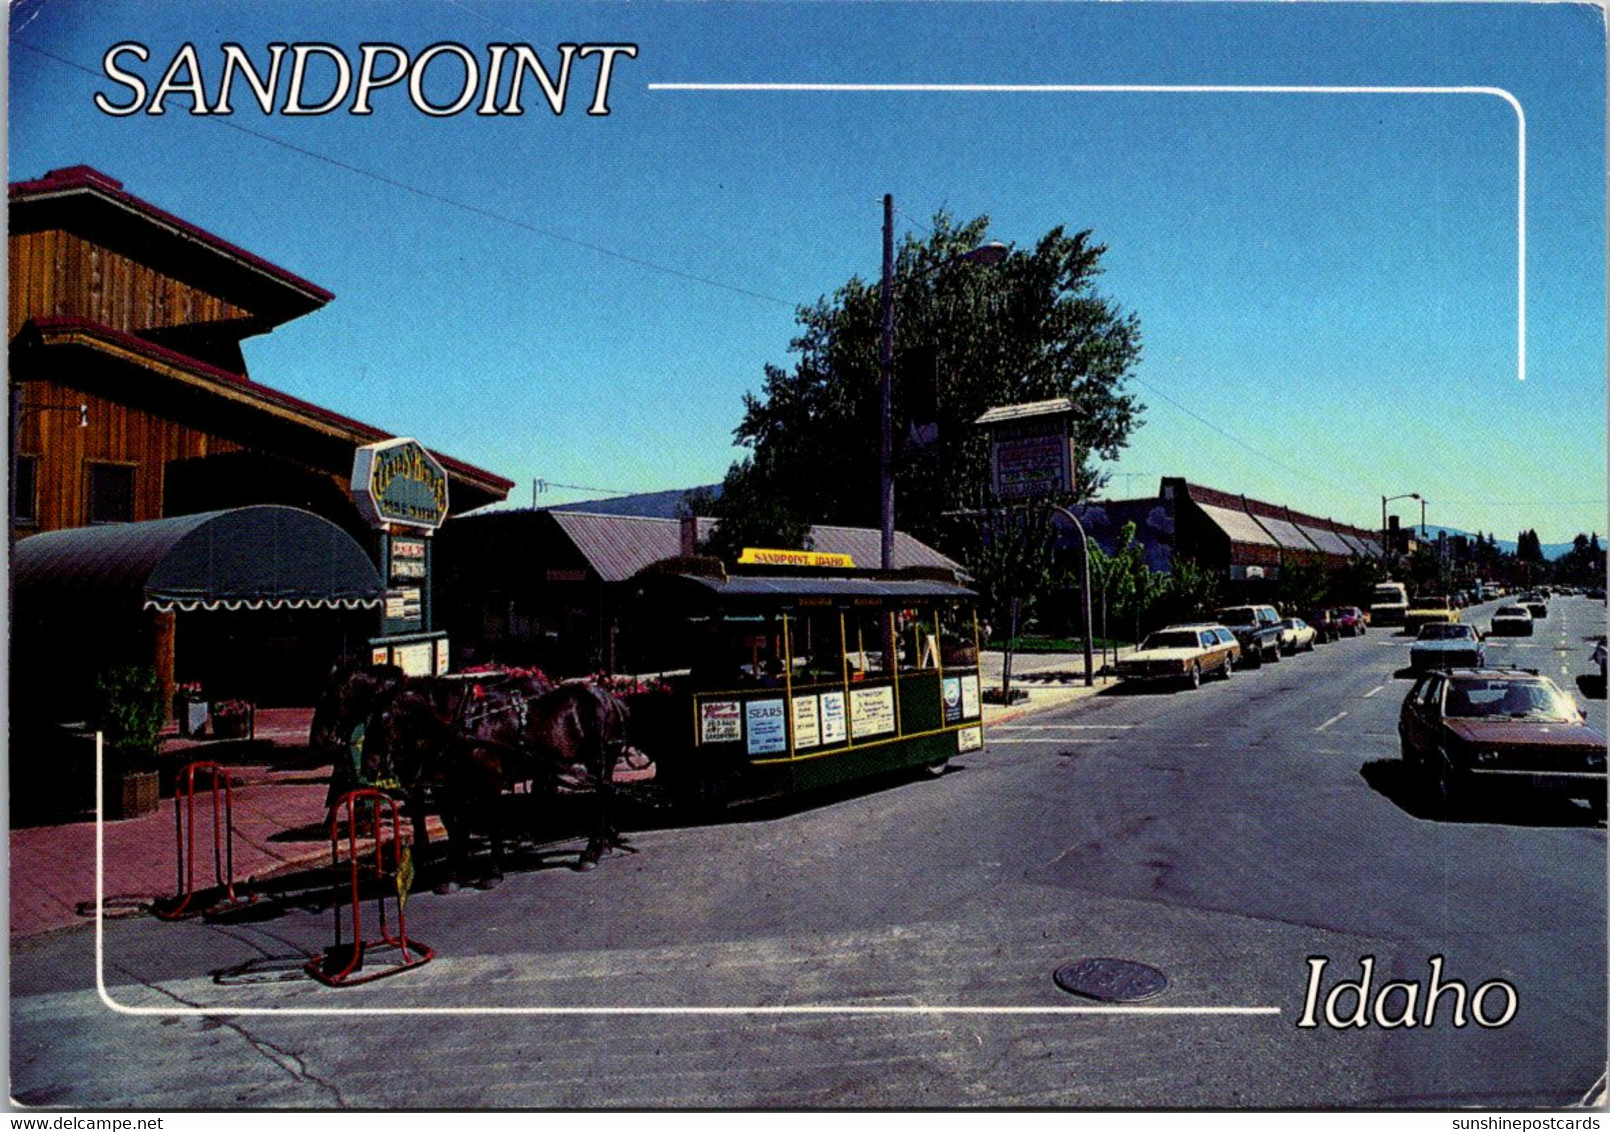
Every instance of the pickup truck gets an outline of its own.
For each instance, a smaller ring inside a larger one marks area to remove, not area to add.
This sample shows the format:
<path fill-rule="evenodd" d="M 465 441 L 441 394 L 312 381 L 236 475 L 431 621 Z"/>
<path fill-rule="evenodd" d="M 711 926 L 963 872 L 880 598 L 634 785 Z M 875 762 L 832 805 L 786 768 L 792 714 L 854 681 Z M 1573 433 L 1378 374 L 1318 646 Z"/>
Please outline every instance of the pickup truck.
<path fill-rule="evenodd" d="M 1404 617 L 1405 631 L 1414 636 L 1422 626 L 1435 623 L 1450 624 L 1458 622 L 1459 618 L 1451 600 L 1445 596 L 1426 596 L 1416 597 L 1410 605 Z"/>
<path fill-rule="evenodd" d="M 1266 659 L 1277 663 L 1281 659 L 1282 635 L 1280 614 L 1270 605 L 1245 605 L 1218 609 L 1215 614 L 1216 621 L 1230 629 L 1240 645 L 1243 666 L 1259 666 Z"/>

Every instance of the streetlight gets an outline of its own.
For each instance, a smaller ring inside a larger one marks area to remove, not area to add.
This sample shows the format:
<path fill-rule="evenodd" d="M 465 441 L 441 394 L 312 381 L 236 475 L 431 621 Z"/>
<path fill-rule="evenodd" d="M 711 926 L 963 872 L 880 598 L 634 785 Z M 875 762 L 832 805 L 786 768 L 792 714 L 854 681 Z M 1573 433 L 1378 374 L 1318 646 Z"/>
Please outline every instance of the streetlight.
<path fill-rule="evenodd" d="M 1382 496 L 1382 537 L 1383 557 L 1391 550 L 1388 543 L 1387 504 L 1397 500 L 1409 498 L 1421 500 L 1419 493 L 1413 492 L 1389 497 Z M 1424 521 L 1423 500 L 1422 502 L 1422 524 Z"/>
<path fill-rule="evenodd" d="M 894 209 L 891 194 L 884 194 L 883 250 L 880 292 L 881 314 L 880 371 L 880 499 L 881 567 L 885 570 L 893 569 L 894 524 L 893 399 L 894 311 Z M 992 242 L 952 257 L 928 269 L 928 274 L 958 260 L 998 265 L 1010 251 L 1003 243 Z"/>

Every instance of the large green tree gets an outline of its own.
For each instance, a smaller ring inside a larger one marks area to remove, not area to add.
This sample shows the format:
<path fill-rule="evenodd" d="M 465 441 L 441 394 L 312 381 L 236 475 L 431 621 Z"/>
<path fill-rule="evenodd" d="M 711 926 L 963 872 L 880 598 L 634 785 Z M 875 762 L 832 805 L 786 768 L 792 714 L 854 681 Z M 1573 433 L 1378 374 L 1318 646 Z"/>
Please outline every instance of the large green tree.
<path fill-rule="evenodd" d="M 1095 461 L 1116 459 L 1144 409 L 1123 387 L 1141 353 L 1138 320 L 1095 290 L 1105 249 L 1087 233 L 1052 228 L 1031 248 L 1014 249 L 1000 264 L 989 265 L 957 259 L 986 239 L 987 217 L 960 224 L 941 212 L 925 237 L 907 236 L 897 253 L 896 350 L 903 359 L 928 350 L 937 355 L 937 368 L 901 372 L 895 388 L 897 526 L 959 555 L 968 542 L 978 546 L 977 533 L 946 513 L 981 508 L 987 501 L 988 443 L 973 421 L 988 407 L 1070 396 L 1077 409 L 1076 443 L 1081 465 L 1076 499 L 1090 497 L 1103 481 Z M 817 522 L 876 527 L 879 521 L 880 327 L 879 281 L 853 277 L 833 294 L 799 310 L 792 368 L 768 365 L 760 392 L 747 394 L 736 437 L 753 454 L 729 470 L 721 499 L 711 506 L 718 518 L 740 517 L 764 501 L 769 517 L 752 527 L 797 530 Z M 909 439 L 909 426 L 930 401 L 938 438 L 920 447 Z"/>

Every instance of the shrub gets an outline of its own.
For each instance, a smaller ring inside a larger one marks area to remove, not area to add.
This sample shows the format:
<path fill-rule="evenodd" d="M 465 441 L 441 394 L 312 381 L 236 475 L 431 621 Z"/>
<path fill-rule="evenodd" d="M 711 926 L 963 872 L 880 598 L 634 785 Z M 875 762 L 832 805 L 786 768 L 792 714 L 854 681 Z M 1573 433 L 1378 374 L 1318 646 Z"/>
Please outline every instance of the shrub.
<path fill-rule="evenodd" d="M 122 770 L 154 770 L 160 732 L 165 720 L 165 714 L 156 673 L 151 666 L 124 665 L 108 669 L 96 678 L 91 724 L 103 733 L 110 764 Z"/>

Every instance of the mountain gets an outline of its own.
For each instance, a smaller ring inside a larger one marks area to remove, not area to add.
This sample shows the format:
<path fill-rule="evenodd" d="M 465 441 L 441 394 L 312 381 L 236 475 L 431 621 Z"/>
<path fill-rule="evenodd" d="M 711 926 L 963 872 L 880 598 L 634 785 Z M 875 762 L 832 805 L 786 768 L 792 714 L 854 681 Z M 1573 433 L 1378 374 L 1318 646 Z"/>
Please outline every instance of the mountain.
<path fill-rule="evenodd" d="M 1573 548 L 1572 542 L 1551 544 L 1542 544 L 1541 549 L 1546 560 L 1552 561 L 1561 558 Z M 1443 527 L 1435 524 L 1428 524 L 1426 528 L 1426 538 L 1434 541 L 1440 532 L 1446 531 L 1449 538 L 1460 535 L 1470 538 L 1475 538 L 1473 533 L 1454 528 Z M 1496 539 L 1496 545 L 1502 551 L 1511 555 L 1516 552 L 1518 544 L 1514 539 Z M 1419 531 L 1419 526 L 1415 523 L 1414 530 Z"/>

